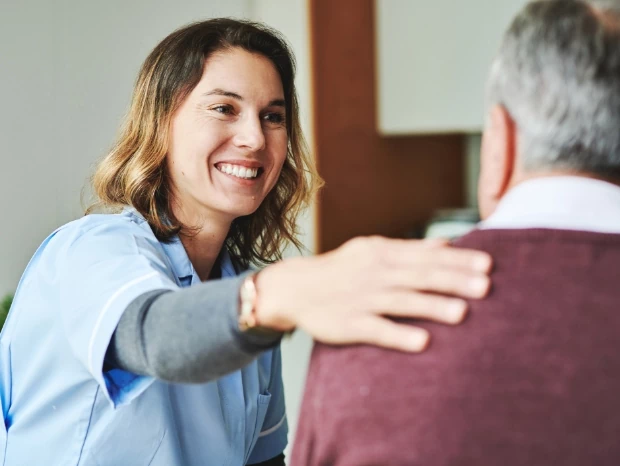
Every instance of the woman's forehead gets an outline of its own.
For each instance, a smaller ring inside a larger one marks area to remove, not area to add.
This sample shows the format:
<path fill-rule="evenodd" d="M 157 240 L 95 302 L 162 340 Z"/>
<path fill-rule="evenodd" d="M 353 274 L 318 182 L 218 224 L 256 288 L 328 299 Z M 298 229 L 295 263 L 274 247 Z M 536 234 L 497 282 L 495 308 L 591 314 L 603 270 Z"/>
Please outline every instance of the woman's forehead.
<path fill-rule="evenodd" d="M 214 53 L 206 60 L 202 76 L 196 87 L 195 91 L 201 95 L 209 95 L 231 93 L 230 97 L 245 99 L 259 98 L 269 101 L 285 99 L 280 76 L 275 66 L 270 59 L 260 54 L 249 52 L 240 48 L 233 48 Z"/>

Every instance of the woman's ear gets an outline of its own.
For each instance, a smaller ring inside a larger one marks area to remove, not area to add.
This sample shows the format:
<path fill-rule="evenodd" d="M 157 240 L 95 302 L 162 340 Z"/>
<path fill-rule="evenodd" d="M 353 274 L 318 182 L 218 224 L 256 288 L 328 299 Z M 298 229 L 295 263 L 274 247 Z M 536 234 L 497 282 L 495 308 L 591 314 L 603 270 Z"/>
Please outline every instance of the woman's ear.
<path fill-rule="evenodd" d="M 482 140 L 481 155 L 481 167 L 478 188 L 478 194 L 480 213 L 483 219 L 488 217 L 495 209 L 500 200 L 509 188 L 515 170 L 516 152 L 516 126 L 511 116 L 503 106 L 497 105 L 491 108 Z"/>

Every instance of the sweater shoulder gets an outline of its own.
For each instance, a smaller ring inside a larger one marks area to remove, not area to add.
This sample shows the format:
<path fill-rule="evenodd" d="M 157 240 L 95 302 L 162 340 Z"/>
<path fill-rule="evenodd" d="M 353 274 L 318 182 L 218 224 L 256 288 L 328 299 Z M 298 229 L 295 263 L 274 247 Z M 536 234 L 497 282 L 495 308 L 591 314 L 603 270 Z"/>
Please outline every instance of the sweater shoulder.
<path fill-rule="evenodd" d="M 478 249 L 487 251 L 517 245 L 542 245 L 547 244 L 564 245 L 576 244 L 596 246 L 604 248 L 620 248 L 620 234 L 592 232 L 584 231 L 537 228 L 527 228 L 525 229 L 477 229 L 458 239 L 452 243 L 456 247 Z"/>

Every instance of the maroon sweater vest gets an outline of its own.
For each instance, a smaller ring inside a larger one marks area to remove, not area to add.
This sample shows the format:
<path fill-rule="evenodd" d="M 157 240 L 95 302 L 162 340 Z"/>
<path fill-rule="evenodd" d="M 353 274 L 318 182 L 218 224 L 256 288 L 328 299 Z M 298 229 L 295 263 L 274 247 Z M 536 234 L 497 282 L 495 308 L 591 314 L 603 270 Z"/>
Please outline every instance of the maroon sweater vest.
<path fill-rule="evenodd" d="M 620 235 L 554 230 L 533 229 L 527 230 L 479 230 L 459 240 L 457 245 L 489 251 L 494 258 L 493 289 L 486 300 L 471 302 L 471 311 L 465 323 L 456 327 L 417 322 L 432 333 L 432 344 L 424 354 L 414 355 L 365 346 L 337 347 L 317 344 L 313 352 L 292 460 L 292 466 L 333 466 L 552 465 L 620 465 Z"/>

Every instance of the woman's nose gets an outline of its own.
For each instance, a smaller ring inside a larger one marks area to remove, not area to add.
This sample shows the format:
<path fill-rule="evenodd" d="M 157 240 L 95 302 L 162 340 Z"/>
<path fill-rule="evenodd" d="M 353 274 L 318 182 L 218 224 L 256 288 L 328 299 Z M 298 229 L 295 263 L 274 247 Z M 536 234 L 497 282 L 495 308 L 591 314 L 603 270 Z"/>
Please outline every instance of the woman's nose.
<path fill-rule="evenodd" d="M 265 148 L 265 137 L 260 119 L 251 117 L 253 118 L 246 118 L 240 121 L 238 126 L 238 130 L 235 136 L 235 143 L 240 147 L 244 147 L 256 152 Z"/>

